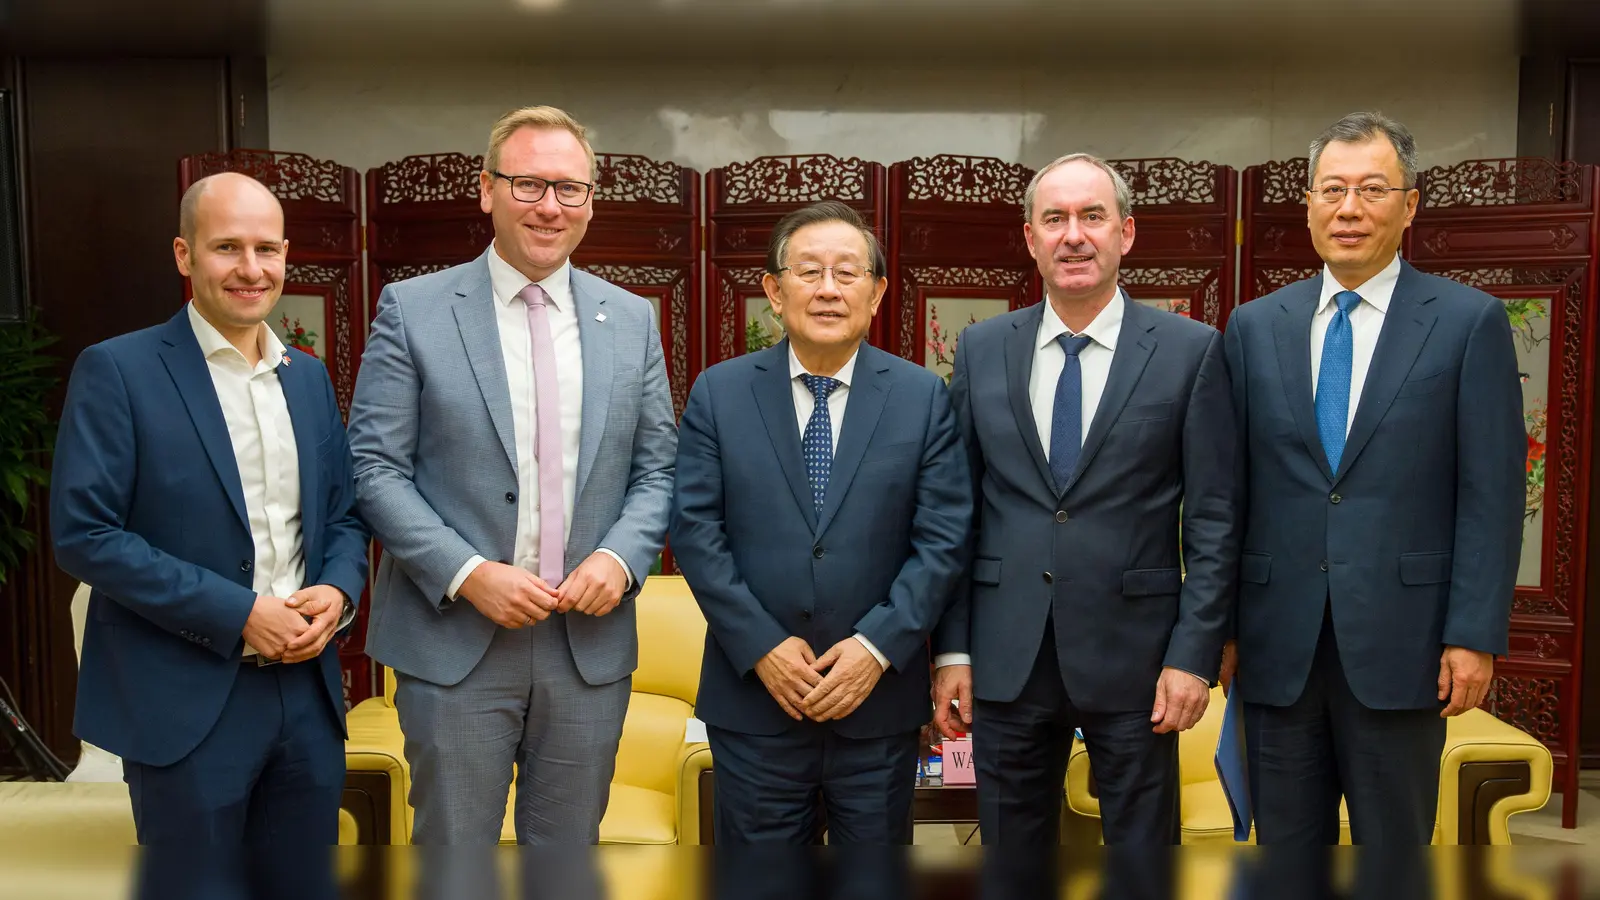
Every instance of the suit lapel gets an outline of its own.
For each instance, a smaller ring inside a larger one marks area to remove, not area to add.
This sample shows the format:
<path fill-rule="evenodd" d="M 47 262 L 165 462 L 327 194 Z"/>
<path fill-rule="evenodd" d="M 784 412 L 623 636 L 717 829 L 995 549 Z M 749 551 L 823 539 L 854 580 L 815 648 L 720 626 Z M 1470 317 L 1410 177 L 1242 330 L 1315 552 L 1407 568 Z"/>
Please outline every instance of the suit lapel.
<path fill-rule="evenodd" d="M 571 288 L 578 324 L 583 370 L 582 407 L 579 454 L 575 496 L 582 496 L 585 484 L 594 464 L 605 428 L 614 380 L 614 326 L 604 315 L 605 301 L 587 280 L 593 277 L 573 269 L 571 273 Z"/>
<path fill-rule="evenodd" d="M 1288 406 L 1307 450 L 1320 469 L 1331 478 L 1326 453 L 1321 443 L 1315 420 L 1314 400 L 1311 383 L 1310 332 L 1321 289 L 1323 276 L 1319 275 L 1301 284 L 1296 293 L 1281 299 L 1281 310 L 1274 321 L 1274 333 L 1280 377 L 1286 393 Z"/>
<path fill-rule="evenodd" d="M 760 352 L 752 359 L 756 370 L 751 387 L 759 411 L 782 470 L 795 500 L 813 533 L 818 533 L 816 512 L 810 486 L 801 452 L 800 438 L 788 365 L 788 345 L 786 340 L 769 349 Z"/>
<path fill-rule="evenodd" d="M 1426 306 L 1435 296 L 1425 289 L 1423 281 L 1412 267 L 1402 261 L 1402 268 L 1391 299 L 1350 429 L 1335 482 L 1343 477 L 1372 436 L 1413 366 L 1437 318 Z"/>
<path fill-rule="evenodd" d="M 506 372 L 487 260 L 486 255 L 479 258 L 462 278 L 455 293 L 462 299 L 452 307 L 469 362 L 489 413 L 494 428 L 514 471 L 518 468 L 513 419 Z"/>
<path fill-rule="evenodd" d="M 304 365 L 297 367 L 280 363 L 277 371 L 289 413 L 295 439 L 299 472 L 302 531 L 309 546 L 311 536 L 317 533 L 321 526 L 321 508 L 317 500 L 321 495 L 316 453 L 323 437 L 318 434 L 317 425 L 324 417 L 316 396 L 318 385 L 311 380 L 312 367 Z M 288 363 L 290 350 L 285 352 L 284 362 Z"/>
<path fill-rule="evenodd" d="M 1134 390 L 1158 343 L 1152 333 L 1156 323 L 1156 312 L 1129 299 L 1119 291 L 1117 302 L 1124 302 L 1123 323 L 1102 395 L 1090 424 L 1075 470 L 1061 494 L 1066 494 L 1074 486 L 1095 456 Z"/>
<path fill-rule="evenodd" d="M 864 342 L 859 349 L 848 397 L 837 450 L 834 455 L 822 513 L 816 531 L 819 536 L 825 532 L 847 493 L 884 409 L 892 385 L 884 375 L 889 368 L 879 356 L 879 351 Z"/>
<path fill-rule="evenodd" d="M 1043 314 L 1043 301 L 1029 308 L 1012 322 L 1013 331 L 1005 336 L 1004 351 L 1007 392 L 1021 439 L 1028 449 L 1044 484 L 1054 495 L 1054 480 L 1049 468 L 1033 413 L 1029 384 L 1036 348 L 1035 344 Z"/>
<path fill-rule="evenodd" d="M 248 532 L 249 526 L 237 462 L 226 423 L 209 370 L 185 308 L 166 325 L 160 356 L 174 382 L 200 438 L 201 443 L 241 523 Z"/>

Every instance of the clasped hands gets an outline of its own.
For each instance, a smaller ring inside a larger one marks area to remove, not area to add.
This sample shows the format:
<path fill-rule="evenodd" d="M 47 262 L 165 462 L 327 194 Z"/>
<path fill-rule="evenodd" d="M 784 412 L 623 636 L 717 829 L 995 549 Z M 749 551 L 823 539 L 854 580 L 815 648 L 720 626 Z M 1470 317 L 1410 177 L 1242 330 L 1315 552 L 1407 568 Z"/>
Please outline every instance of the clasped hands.
<path fill-rule="evenodd" d="M 257 597 L 241 634 L 245 642 L 263 656 L 285 663 L 297 663 L 317 657 L 334 634 L 344 609 L 344 595 L 337 588 L 327 585 L 312 585 L 295 592 L 286 599 L 263 594 Z"/>
<path fill-rule="evenodd" d="M 606 615 L 618 605 L 627 584 L 627 576 L 620 564 L 607 553 L 595 551 L 555 588 L 535 574 L 519 567 L 488 561 L 477 566 L 461 585 L 458 594 L 466 599 L 482 614 L 502 627 L 515 629 L 546 620 L 551 614 L 575 611 L 596 616 Z"/>
<path fill-rule="evenodd" d="M 853 713 L 871 692 L 883 673 L 883 667 L 861 642 L 852 636 L 840 641 L 818 658 L 804 639 L 791 635 L 755 663 L 755 673 L 786 714 L 797 721 L 809 718 L 818 722 L 841 719 Z"/>

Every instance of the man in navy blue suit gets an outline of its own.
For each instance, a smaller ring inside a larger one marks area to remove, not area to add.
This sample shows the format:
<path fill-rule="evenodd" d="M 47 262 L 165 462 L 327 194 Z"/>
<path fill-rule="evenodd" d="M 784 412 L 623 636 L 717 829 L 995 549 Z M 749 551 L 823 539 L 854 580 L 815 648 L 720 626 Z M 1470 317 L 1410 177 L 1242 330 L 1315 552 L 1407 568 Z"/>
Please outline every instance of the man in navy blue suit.
<path fill-rule="evenodd" d="M 1244 704 L 1251 787 L 1258 841 L 1305 845 L 1338 843 L 1340 795 L 1347 801 L 1352 837 L 1357 843 L 1427 844 L 1433 833 L 1446 719 L 1477 706 L 1490 686 L 1494 655 L 1505 653 L 1522 529 L 1526 446 L 1515 348 L 1503 302 L 1485 293 L 1415 270 L 1396 255 L 1419 201 L 1415 141 L 1403 126 L 1380 115 L 1358 112 L 1331 126 L 1311 144 L 1307 208 L 1310 237 L 1325 265 L 1322 273 L 1240 307 L 1230 320 L 1225 343 L 1235 397 L 1246 498 L 1237 618 L 1237 682 Z M 1224 681 L 1235 664 L 1232 644 L 1225 654 Z"/>
<path fill-rule="evenodd" d="M 335 843 L 344 772 L 344 703 L 333 635 L 351 621 L 366 578 L 367 533 L 355 515 L 350 451 L 329 376 L 317 358 L 284 346 L 264 323 L 282 293 L 287 245 L 282 208 L 260 182 L 232 173 L 203 178 L 184 195 L 174 249 L 177 267 L 190 281 L 194 300 L 167 323 L 90 346 L 74 365 L 55 452 L 50 515 L 57 560 L 64 570 L 93 587 L 84 638 L 74 729 L 78 737 L 122 756 L 141 844 Z"/>
<path fill-rule="evenodd" d="M 1180 839 L 1179 735 L 1202 717 L 1219 666 L 1234 589 L 1238 544 L 1233 419 L 1221 336 L 1207 324 L 1134 302 L 1118 285 L 1120 266 L 1136 238 L 1130 188 L 1115 167 L 1089 154 L 1073 153 L 1042 167 L 1024 194 L 1024 236 L 1047 290 L 1044 302 L 978 323 L 962 333 L 954 364 L 951 393 L 975 479 L 979 521 L 971 566 L 934 638 L 936 674 L 935 720 L 947 734 L 955 728 L 952 699 L 972 731 L 981 836 L 985 845 L 1057 845 L 1063 784 L 1075 730 L 1082 729 L 1099 793 L 1107 845 L 1175 845 Z M 1151 891 L 1171 873 L 1152 868 Z"/>
<path fill-rule="evenodd" d="M 884 258 L 873 234 L 849 206 L 827 201 L 789 215 L 773 231 L 763 285 L 788 337 L 777 346 L 710 367 L 693 387 L 681 422 L 670 542 L 677 562 L 709 621 L 696 714 L 706 722 L 716 765 L 716 843 L 814 843 L 826 825 L 830 843 L 909 844 L 919 729 L 931 719 L 928 639 L 963 563 L 972 509 L 968 469 L 945 386 L 938 375 L 863 342 L 886 287 Z"/>

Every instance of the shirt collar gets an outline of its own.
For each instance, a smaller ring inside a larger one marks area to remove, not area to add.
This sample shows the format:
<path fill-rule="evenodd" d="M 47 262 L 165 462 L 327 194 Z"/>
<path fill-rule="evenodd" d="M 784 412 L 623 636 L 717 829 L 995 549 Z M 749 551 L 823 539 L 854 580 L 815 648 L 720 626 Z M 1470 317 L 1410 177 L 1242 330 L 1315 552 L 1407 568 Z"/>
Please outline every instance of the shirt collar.
<path fill-rule="evenodd" d="M 1370 304 L 1386 315 L 1402 267 L 1399 254 L 1382 270 L 1366 282 L 1354 289 L 1363 301 Z M 1316 312 L 1320 314 L 1327 310 L 1334 296 L 1345 289 L 1333 276 L 1330 269 L 1325 264 L 1319 301 Z"/>
<path fill-rule="evenodd" d="M 187 306 L 189 321 L 205 358 L 210 359 L 220 353 L 229 353 L 243 363 L 245 357 L 219 331 L 200 314 L 191 301 Z M 259 325 L 258 346 L 263 362 L 270 368 L 275 368 L 281 363 L 286 352 L 286 348 L 274 332 L 264 322 Z"/>
<path fill-rule="evenodd" d="M 1097 344 L 1109 350 L 1115 351 L 1124 317 L 1124 304 L 1130 302 L 1119 286 L 1116 297 L 1102 309 L 1080 335 L 1090 337 Z M 1044 314 L 1040 326 L 1036 349 L 1042 349 L 1056 342 L 1060 335 L 1072 333 L 1062 321 L 1046 298 L 1044 302 Z"/>
<path fill-rule="evenodd" d="M 500 256 L 497 248 L 491 245 L 488 256 L 492 292 L 501 305 L 509 305 L 525 287 L 532 283 L 529 279 Z M 555 308 L 560 311 L 571 300 L 571 265 L 568 259 L 560 267 L 538 283 L 546 292 Z"/>
<path fill-rule="evenodd" d="M 859 345 L 856 351 L 839 370 L 831 377 L 840 382 L 845 388 L 849 387 L 853 376 L 853 372 L 859 353 Z M 799 379 L 801 375 L 810 374 L 798 359 L 791 342 L 788 347 L 789 367 L 791 379 Z"/>

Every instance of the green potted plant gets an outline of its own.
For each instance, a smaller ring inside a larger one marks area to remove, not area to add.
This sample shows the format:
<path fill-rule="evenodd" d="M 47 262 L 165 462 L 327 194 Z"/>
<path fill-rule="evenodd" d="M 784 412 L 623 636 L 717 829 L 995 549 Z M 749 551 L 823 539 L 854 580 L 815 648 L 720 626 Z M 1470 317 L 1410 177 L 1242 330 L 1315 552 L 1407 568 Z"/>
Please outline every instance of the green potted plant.
<path fill-rule="evenodd" d="M 0 585 L 34 547 L 38 538 L 26 525 L 29 500 L 34 488 L 46 485 L 49 474 L 46 464 L 53 443 L 55 426 L 48 413 L 47 398 L 58 382 L 55 367 L 57 360 L 43 351 L 56 340 L 44 332 L 33 319 L 20 324 L 0 325 Z"/>

